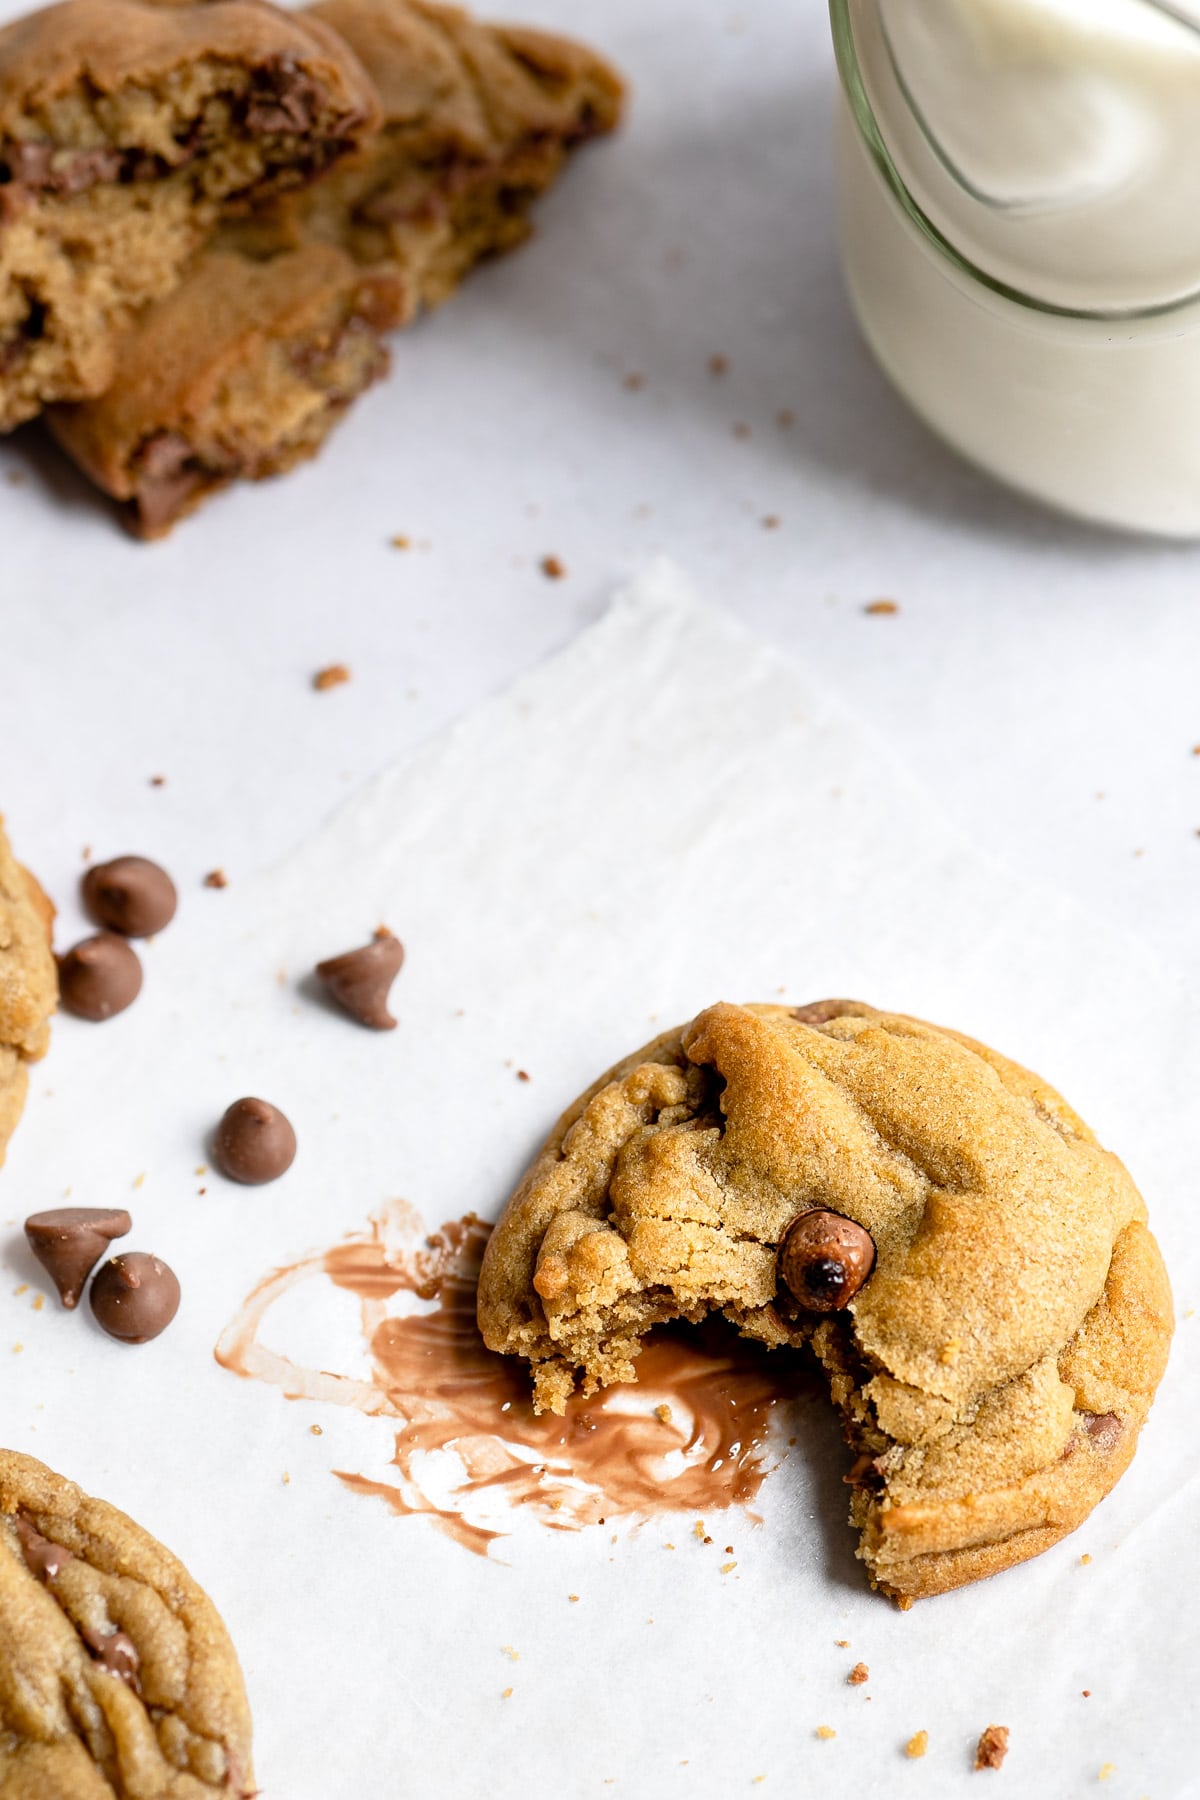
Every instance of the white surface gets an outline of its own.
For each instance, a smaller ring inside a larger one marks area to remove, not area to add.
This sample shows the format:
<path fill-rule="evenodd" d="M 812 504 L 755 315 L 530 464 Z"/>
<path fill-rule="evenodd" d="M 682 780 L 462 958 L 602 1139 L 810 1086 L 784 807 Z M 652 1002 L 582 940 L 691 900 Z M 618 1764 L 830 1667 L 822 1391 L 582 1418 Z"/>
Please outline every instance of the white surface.
<path fill-rule="evenodd" d="M 189 1312 L 136 1362 L 74 1322 L 0 1305 L 77 1375 L 65 1401 L 26 1349 L 5 1385 L 4 1421 L 38 1424 L 28 1442 L 139 1512 L 217 1591 L 250 1663 L 269 1796 L 318 1800 L 309 1751 L 335 1733 L 327 1622 L 356 1622 L 354 1572 L 388 1599 L 397 1657 L 370 1708 L 371 1733 L 397 1732 L 395 1792 L 470 1792 L 442 1777 L 475 1742 L 502 1773 L 559 1753 L 565 1793 L 648 1792 L 737 1793 L 760 1746 L 774 1786 L 790 1788 L 824 1717 L 842 1730 L 818 1792 L 929 1791 L 936 1751 L 951 1786 L 965 1769 L 962 1746 L 1018 1681 L 1027 1727 L 1020 1792 L 1035 1794 L 1051 1726 L 1033 1709 L 1048 1672 L 1094 1697 L 1063 1708 L 1048 1795 L 1087 1793 L 1103 1760 L 1119 1764 L 1106 1793 L 1170 1800 L 1189 1791 L 1172 1759 L 1189 1724 L 1189 1642 L 1168 1629 L 1190 1493 L 1167 1485 L 1188 1445 L 1164 1424 L 1184 1407 L 1186 1324 L 1143 1453 L 1089 1542 L 1098 1565 L 1076 1570 L 1075 1546 L 986 1590 L 899 1618 L 855 1588 L 835 1485 L 815 1458 L 774 1481 L 775 1532 L 751 1539 L 760 1574 L 722 1599 L 729 1635 L 695 1638 L 677 1559 L 638 1564 L 637 1593 L 606 1589 L 602 1680 L 574 1639 L 544 1638 L 540 1666 L 587 1671 L 576 1688 L 509 1716 L 488 1710 L 513 1673 L 491 1644 L 531 1642 L 538 1595 L 578 1590 L 540 1541 L 480 1614 L 477 1564 L 421 1527 L 337 1509 L 338 1557 L 313 1557 L 337 1500 L 325 1473 L 337 1440 L 310 1440 L 300 1411 L 207 1367 L 223 1308 L 191 1271 L 224 1244 L 239 1284 L 402 1189 L 432 1215 L 463 1194 L 430 1174 L 419 1120 L 434 1080 L 415 1028 L 450 983 L 449 962 L 418 948 L 416 896 L 397 927 L 411 938 L 401 1059 L 384 1139 L 359 1070 L 380 1071 L 379 1045 L 308 1020 L 295 1072 L 280 1062 L 295 1022 L 271 982 L 280 953 L 293 967 L 373 923 L 381 896 L 348 879 L 337 906 L 300 892 L 260 950 L 234 942 L 267 887 L 239 895 L 358 784 L 596 618 L 616 576 L 665 548 L 768 641 L 803 654 L 814 692 L 840 691 L 880 734 L 872 781 L 907 763 L 976 844 L 1144 938 L 1194 975 L 1200 815 L 1200 559 L 1194 552 L 1105 538 L 1036 513 L 961 467 L 912 422 L 876 374 L 847 316 L 831 234 L 831 66 L 820 0 L 603 0 L 585 22 L 636 83 L 629 132 L 587 154 L 543 211 L 543 236 L 398 345 L 394 379 L 357 410 L 319 463 L 281 483 L 228 495 L 155 549 L 129 543 L 30 437 L 0 448 L 25 485 L 0 485 L 0 788 L 14 838 L 62 903 L 70 941 L 80 847 L 161 855 L 184 887 L 180 923 L 153 948 L 145 1000 L 100 1038 L 64 1020 L 35 1105 L 2 1179 L 16 1218 L 73 1184 L 77 1201 L 123 1199 L 136 1172 L 154 1170 L 137 1213 L 186 1274 Z M 650 978 L 684 1010 L 717 983 L 751 993 L 764 957 L 801 994 L 859 984 L 975 1028 L 1046 1069 L 1127 1157 L 1147 1189 L 1187 1306 L 1194 1080 L 1174 1111 L 1151 1104 L 1182 1055 L 1173 1003 L 1140 1004 L 1124 951 L 1106 949 L 1044 994 L 931 920 L 904 943 L 836 943 L 792 924 L 776 947 L 729 913 L 707 966 L 663 970 L 649 948 L 578 977 L 599 1017 L 580 1035 L 549 927 L 515 938 L 495 894 L 519 875 L 531 896 L 556 865 L 506 792 L 468 899 L 473 979 L 503 973 L 509 1005 L 536 983 L 543 1002 L 519 1047 L 495 1024 L 496 1106 L 470 1154 L 470 1187 L 496 1197 L 561 1100 L 652 1011 Z M 217 1106 L 261 1069 L 305 1124 L 308 1166 L 268 1195 L 193 1197 L 195 1146 Z M 239 1447 L 293 1473 L 294 1513 L 266 1543 L 231 1480 Z M 618 1713 L 620 1657 L 655 1643 L 661 1686 L 645 1740 Z M 363 1192 L 318 1121 L 351 1101 L 354 1138 L 380 1159 Z M 900 830 L 857 845 L 866 883 L 905 881 L 912 850 Z M 1110 1609 L 1108 1545 L 1120 1539 L 1148 1570 L 1135 1614 Z M 878 1668 L 868 1732 L 843 1685 L 835 1634 Z M 804 1544 L 828 1559 L 836 1632 L 805 1612 Z M 408 1674 L 443 1637 L 455 1650 L 455 1681 L 427 1696 Z M 416 1568 L 445 1582 L 449 1624 L 409 1614 Z M 220 1380 L 227 1437 L 186 1429 L 194 1404 Z M 286 1653 L 307 1717 L 289 1745 L 276 1658 Z M 1077 1627 L 1106 1650 L 1104 1694 L 1072 1650 Z M 334 659 L 354 666 L 352 686 L 314 695 L 309 674 Z M 930 1759 L 909 1769 L 893 1746 L 921 1724 L 934 1733 Z M 578 27 L 570 0 L 530 0 L 526 16 Z M 563 809 L 572 764 L 553 751 L 546 796 Z M 673 1665 L 656 1636 L 665 1620 L 687 1640 L 688 1661 Z M 196 941 L 214 945 L 208 992 L 197 995 Z M 94 1403 L 110 1415 L 104 1442 L 79 1440 Z M 901 601 L 899 617 L 865 617 L 861 603 L 882 594 Z M 536 567 L 547 551 L 565 559 L 569 578 L 548 583 Z M 225 893 L 200 890 L 201 873 L 219 863 L 232 879 Z M 510 1053 L 534 1068 L 529 1090 L 508 1085 Z M 586 797 L 565 813 L 567 834 L 591 828 Z M 732 1716 L 725 1703 L 750 1666 L 755 1688 Z M 422 918 L 439 877 L 421 861 Z M 1025 1632 L 1051 1594 L 1053 1627 Z M 398 530 L 430 547 L 391 551 Z M 1110 1021 L 1136 1032 L 1132 1060 Z M 271 970 L 256 989 L 243 957 Z M 153 1054 L 154 1087 L 133 1077 Z"/>
<path fill-rule="evenodd" d="M 859 992 L 956 1021 L 1051 1074 L 1138 1171 L 1185 1305 L 1200 1275 L 1190 1218 L 1192 1058 L 1181 1054 L 1190 1011 L 1137 946 L 1045 891 L 1013 881 L 963 847 L 874 740 L 662 569 L 554 663 L 376 782 L 280 867 L 229 891 L 220 913 L 190 907 L 147 953 L 148 983 L 139 1005 L 103 1030 L 64 1019 L 5 1174 L 8 1194 L 129 1202 L 137 1238 L 181 1271 L 186 1302 L 170 1332 L 140 1352 L 105 1341 L 88 1317 L 18 1306 L 22 1354 L 9 1360 L 4 1389 L 12 1439 L 126 1507 L 179 1552 L 219 1600 L 246 1665 L 257 1719 L 259 1779 L 277 1800 L 350 1800 L 365 1793 L 512 1800 L 529 1793 L 728 1796 L 766 1775 L 766 1792 L 954 1795 L 986 1723 L 1012 1728 L 1007 1783 L 1022 1795 L 1078 1794 L 1112 1761 L 1115 1794 L 1184 1795 L 1192 1758 L 1184 1717 L 1196 1662 L 1191 1586 L 1177 1577 L 1200 1461 L 1190 1423 L 1197 1340 L 1186 1324 L 1134 1468 L 1078 1535 L 1031 1565 L 903 1615 L 866 1590 L 845 1524 L 844 1454 L 828 1408 L 805 1403 L 788 1425 L 800 1443 L 760 1494 L 761 1530 L 736 1511 L 708 1519 L 717 1546 L 733 1542 L 737 1570 L 692 1538 L 690 1516 L 561 1537 L 520 1518 L 492 1564 L 335 1483 L 334 1467 L 388 1480 L 394 1425 L 240 1382 L 212 1362 L 211 1347 L 243 1296 L 270 1267 L 360 1228 L 388 1196 L 405 1195 L 432 1226 L 471 1207 L 490 1215 L 560 1106 L 616 1056 L 714 998 Z M 381 915 L 405 936 L 410 958 L 393 994 L 401 1028 L 382 1038 L 305 999 L 295 984 L 323 951 L 360 938 Z M 302 1150 L 283 1182 L 252 1193 L 194 1171 L 208 1125 L 244 1090 L 268 1092 L 296 1122 Z M 359 1373 L 355 1307 L 317 1282 L 266 1323 L 266 1343 L 322 1368 Z M 37 1270 L 13 1237 L 4 1286 Z M 918 1728 L 930 1731 L 929 1757 L 911 1765 L 901 1746 Z M 848 1689 L 845 1672 L 860 1658 L 873 1670 L 866 1689 Z"/>

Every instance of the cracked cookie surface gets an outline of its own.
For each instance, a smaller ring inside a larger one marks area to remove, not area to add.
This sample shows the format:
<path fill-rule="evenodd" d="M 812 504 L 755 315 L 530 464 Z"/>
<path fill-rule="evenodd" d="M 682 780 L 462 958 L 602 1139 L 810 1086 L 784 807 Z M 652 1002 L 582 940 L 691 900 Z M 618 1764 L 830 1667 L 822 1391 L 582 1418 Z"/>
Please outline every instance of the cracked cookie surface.
<path fill-rule="evenodd" d="M 54 910 L 33 877 L 16 862 L 0 821 L 0 1165 L 25 1103 L 28 1064 L 44 1055 L 49 1039 L 49 1023 L 57 1001 L 57 979 L 50 943 Z"/>
<path fill-rule="evenodd" d="M 1054 1090 L 1028 1071 L 961 1035 L 845 1000 L 800 1008 L 717 1005 L 618 1064 L 563 1116 L 500 1219 L 483 1260 L 478 1320 L 489 1347 L 530 1358 L 538 1406 L 559 1411 L 572 1391 L 635 1378 L 640 1341 L 656 1322 L 721 1312 L 747 1334 L 772 1345 L 809 1343 L 825 1369 L 852 1449 L 852 1517 L 873 1584 L 904 1600 L 940 1592 L 1026 1559 L 1074 1529 L 1126 1468 L 1165 1363 L 1172 1327 L 1170 1289 L 1141 1198 L 1125 1170 Z M 869 1231 L 877 1253 L 873 1272 L 843 1308 L 822 1316 L 799 1307 L 777 1276 L 780 1243 L 798 1214 L 823 1207 Z"/>
<path fill-rule="evenodd" d="M 255 0 L 210 0 L 209 4 L 159 5 L 140 0 L 64 0 L 0 29 L 0 430 L 9 430 L 53 402 L 95 397 L 113 380 L 115 339 L 135 310 L 169 292 L 226 207 L 239 206 L 309 180 L 364 140 L 377 121 L 377 101 L 352 52 L 316 17 L 298 18 Z"/>
<path fill-rule="evenodd" d="M 250 1757 L 250 1718 L 237 1658 L 216 1609 L 176 1558 L 126 1516 L 25 1455 L 0 1450 L 0 1800 L 249 1800 L 254 1791 Z"/>

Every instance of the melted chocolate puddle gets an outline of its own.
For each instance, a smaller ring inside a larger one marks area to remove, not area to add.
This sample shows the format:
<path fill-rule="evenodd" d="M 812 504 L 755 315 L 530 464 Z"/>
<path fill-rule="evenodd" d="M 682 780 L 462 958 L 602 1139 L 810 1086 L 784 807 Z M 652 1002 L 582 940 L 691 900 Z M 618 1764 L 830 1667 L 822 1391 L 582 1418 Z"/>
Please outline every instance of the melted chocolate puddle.
<path fill-rule="evenodd" d="M 372 1222 L 372 1230 L 272 1273 L 253 1290 L 216 1345 L 216 1360 L 241 1377 L 268 1381 L 289 1397 L 337 1403 L 398 1420 L 392 1459 L 399 1481 L 335 1470 L 353 1491 L 382 1498 L 397 1514 L 426 1514 L 459 1543 L 483 1556 L 503 1531 L 473 1522 L 480 1498 L 526 1509 L 551 1530 L 572 1530 L 618 1517 L 745 1506 L 755 1498 L 769 1470 L 770 1438 L 787 1427 L 789 1406 L 814 1392 L 814 1377 L 796 1352 L 756 1347 L 719 1320 L 697 1330 L 667 1328 L 653 1333 L 638 1360 L 639 1381 L 570 1401 L 565 1417 L 533 1415 L 527 1363 L 486 1350 L 475 1317 L 476 1281 L 490 1228 L 470 1214 L 425 1237 L 413 1211 L 399 1204 Z M 304 1368 L 262 1344 L 260 1332 L 267 1313 L 285 1292 L 318 1275 L 359 1297 L 362 1337 L 373 1370 L 368 1381 Z M 437 1452 L 455 1456 L 461 1477 L 440 1505 L 429 1491 Z M 402 1312 L 389 1306 L 400 1295 L 412 1297 Z"/>

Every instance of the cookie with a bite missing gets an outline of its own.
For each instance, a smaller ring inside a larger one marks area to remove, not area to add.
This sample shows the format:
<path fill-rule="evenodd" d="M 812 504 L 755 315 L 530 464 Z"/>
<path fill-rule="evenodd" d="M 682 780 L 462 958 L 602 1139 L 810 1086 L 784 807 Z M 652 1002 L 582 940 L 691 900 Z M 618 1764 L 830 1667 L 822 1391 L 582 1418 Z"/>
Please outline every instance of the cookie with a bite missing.
<path fill-rule="evenodd" d="M 810 1344 L 827 1373 L 852 1451 L 852 1518 L 873 1585 L 905 1602 L 955 1587 L 1033 1556 L 1075 1528 L 1127 1467 L 1165 1364 L 1173 1324 L 1170 1288 L 1141 1197 L 1124 1167 L 1041 1078 L 961 1035 L 850 1001 L 803 1007 L 717 1005 L 618 1064 L 564 1114 L 504 1212 L 487 1247 L 479 1288 L 479 1324 L 490 1348 L 529 1358 L 537 1405 L 559 1412 L 573 1391 L 634 1379 L 642 1339 L 655 1323 L 719 1313 L 767 1345 Z"/>
<path fill-rule="evenodd" d="M 251 1764 L 251 1720 L 237 1657 L 217 1610 L 178 1560 L 128 1517 L 26 1455 L 0 1450 L 0 1800 L 251 1800 L 256 1791 Z"/>
<path fill-rule="evenodd" d="M 320 19 L 283 12 L 259 0 L 209 0 L 208 4 L 161 5 L 147 0 L 63 0 L 0 29 L 0 431 L 10 430 L 51 403 L 97 396 L 113 381 L 115 340 L 136 310 L 170 291 L 225 209 L 245 205 L 311 179 L 364 141 L 377 123 L 377 100 L 354 54 Z"/>
<path fill-rule="evenodd" d="M 0 1165 L 25 1103 L 29 1064 L 43 1056 L 48 1045 L 50 1020 L 57 1003 L 57 977 L 50 945 L 54 913 L 52 906 L 32 875 L 15 860 L 0 820 Z"/>

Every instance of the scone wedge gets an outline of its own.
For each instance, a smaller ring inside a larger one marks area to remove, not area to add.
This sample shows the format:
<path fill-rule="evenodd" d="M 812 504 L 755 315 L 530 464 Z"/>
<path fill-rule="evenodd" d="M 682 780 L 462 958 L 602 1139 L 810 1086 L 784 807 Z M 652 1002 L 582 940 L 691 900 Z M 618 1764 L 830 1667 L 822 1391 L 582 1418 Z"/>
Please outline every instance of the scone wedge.
<path fill-rule="evenodd" d="M 801 1007 L 716 1005 L 617 1065 L 564 1114 L 504 1212 L 487 1247 L 479 1288 L 479 1325 L 490 1348 L 529 1358 L 538 1406 L 560 1411 L 572 1391 L 635 1378 L 642 1337 L 656 1323 L 722 1313 L 747 1335 L 771 1345 L 810 1345 L 826 1372 L 851 1450 L 852 1518 L 872 1584 L 906 1604 L 1001 1570 L 1049 1547 L 1081 1522 L 1127 1467 L 1167 1358 L 1173 1322 L 1169 1281 L 1129 1173 L 1050 1086 L 969 1037 L 851 1001 Z M 867 1247 L 855 1266 L 843 1246 L 849 1237 Z"/>

